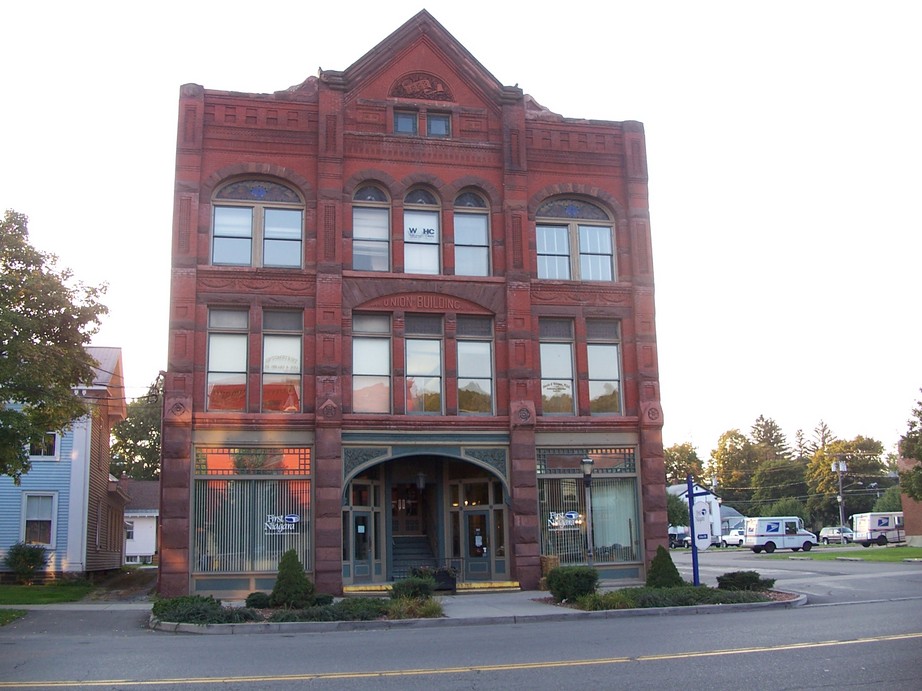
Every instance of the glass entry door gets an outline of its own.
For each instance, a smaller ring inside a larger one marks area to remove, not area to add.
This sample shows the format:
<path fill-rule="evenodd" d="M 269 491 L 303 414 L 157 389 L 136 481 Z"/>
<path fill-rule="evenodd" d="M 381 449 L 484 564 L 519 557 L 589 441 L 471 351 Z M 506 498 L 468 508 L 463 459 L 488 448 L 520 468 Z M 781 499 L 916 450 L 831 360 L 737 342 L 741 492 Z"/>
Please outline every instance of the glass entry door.
<path fill-rule="evenodd" d="M 464 554 L 465 580 L 489 580 L 492 576 L 491 562 L 493 555 L 490 537 L 489 511 L 464 511 L 465 541 Z"/>

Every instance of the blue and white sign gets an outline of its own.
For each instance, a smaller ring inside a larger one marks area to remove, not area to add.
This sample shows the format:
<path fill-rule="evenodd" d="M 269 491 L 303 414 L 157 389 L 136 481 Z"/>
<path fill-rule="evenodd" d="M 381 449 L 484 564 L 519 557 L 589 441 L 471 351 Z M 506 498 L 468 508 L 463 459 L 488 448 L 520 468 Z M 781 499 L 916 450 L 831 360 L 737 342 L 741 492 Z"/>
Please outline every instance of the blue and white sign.
<path fill-rule="evenodd" d="M 781 534 L 781 526 L 780 522 L 774 521 L 776 522 L 769 522 L 765 524 L 766 533 L 773 534 Z"/>
<path fill-rule="evenodd" d="M 890 516 L 885 516 L 883 517 L 878 517 L 877 524 L 879 528 L 888 528 L 890 524 Z"/>
<path fill-rule="evenodd" d="M 297 533 L 301 517 L 297 514 L 290 514 L 282 515 L 268 514 L 264 524 L 265 534 L 269 535 L 272 534 Z"/>

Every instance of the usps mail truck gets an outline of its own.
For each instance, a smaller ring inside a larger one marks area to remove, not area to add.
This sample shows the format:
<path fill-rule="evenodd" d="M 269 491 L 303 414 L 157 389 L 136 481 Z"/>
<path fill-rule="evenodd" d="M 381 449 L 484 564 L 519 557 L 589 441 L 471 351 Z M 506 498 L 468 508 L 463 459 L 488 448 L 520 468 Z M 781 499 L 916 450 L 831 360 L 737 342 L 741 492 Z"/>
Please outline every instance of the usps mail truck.
<path fill-rule="evenodd" d="M 794 516 L 784 516 L 780 517 L 751 517 L 746 519 L 743 546 L 749 548 L 756 553 L 766 552 L 771 554 L 777 549 L 791 549 L 796 552 L 800 550 L 809 551 L 817 542 L 817 536 L 805 529 L 801 518 Z"/>
<path fill-rule="evenodd" d="M 873 544 L 883 546 L 889 543 L 905 542 L 905 530 L 903 524 L 903 512 L 873 512 L 851 515 L 854 534 L 853 541 L 859 543 L 864 547 L 868 547 Z"/>

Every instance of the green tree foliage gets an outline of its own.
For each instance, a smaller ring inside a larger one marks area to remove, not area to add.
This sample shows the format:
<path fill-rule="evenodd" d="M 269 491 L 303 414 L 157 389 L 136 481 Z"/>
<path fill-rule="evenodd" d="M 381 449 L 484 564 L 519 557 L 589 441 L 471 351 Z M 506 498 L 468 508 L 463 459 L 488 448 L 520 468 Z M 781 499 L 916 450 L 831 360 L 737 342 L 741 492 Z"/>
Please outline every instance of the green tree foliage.
<path fill-rule="evenodd" d="M 689 507 L 687 501 L 673 494 L 667 493 L 667 506 L 668 524 L 675 526 L 687 526 L 689 523 Z"/>
<path fill-rule="evenodd" d="M 314 591 L 314 584 L 306 575 L 295 550 L 291 549 L 285 552 L 280 559 L 277 578 L 270 596 L 270 603 L 272 607 L 283 607 L 291 609 L 297 609 L 309 606 L 312 602 Z"/>
<path fill-rule="evenodd" d="M 899 485 L 894 485 L 886 490 L 880 497 L 876 499 L 871 510 L 875 512 L 879 512 L 902 511 L 901 488 Z"/>
<path fill-rule="evenodd" d="M 726 432 L 719 438 L 717 448 L 712 451 L 708 471 L 717 481 L 718 493 L 726 503 L 747 502 L 751 496 L 751 481 L 756 468 L 756 460 L 752 445 L 748 438 L 737 430 L 733 429 Z"/>
<path fill-rule="evenodd" d="M 906 459 L 913 459 L 921 462 L 907 471 L 900 473 L 900 484 L 904 492 L 911 498 L 917 501 L 922 501 L 922 400 L 918 400 L 912 412 L 912 416 L 908 421 L 907 432 L 901 437 L 899 445 L 900 455 Z"/>
<path fill-rule="evenodd" d="M 30 467 L 27 448 L 30 443 L 40 443 L 46 433 L 66 429 L 72 421 L 87 413 L 86 405 L 72 390 L 78 385 L 92 383 L 94 362 L 85 349 L 107 308 L 98 302 L 106 287 L 88 287 L 75 280 L 68 269 L 58 269 L 56 256 L 36 250 L 29 242 L 27 217 L 9 209 L 0 223 L 0 474 L 10 475 L 17 484 Z"/>
<path fill-rule="evenodd" d="M 807 443 L 807 448 L 812 456 L 818 451 L 825 450 L 827 446 L 838 440 L 825 422 L 821 420 L 813 432 L 813 437 L 811 441 Z"/>
<path fill-rule="evenodd" d="M 703 461 L 698 457 L 697 452 L 693 445 L 689 442 L 679 443 L 664 449 L 664 453 L 666 469 L 666 481 L 668 485 L 681 484 L 686 482 L 687 475 L 691 474 L 694 480 L 699 483 L 703 477 Z"/>
<path fill-rule="evenodd" d="M 809 524 L 809 514 L 806 507 L 803 502 L 793 498 L 784 498 L 769 506 L 762 515 L 767 516 L 796 516 L 804 520 L 805 525 Z"/>
<path fill-rule="evenodd" d="M 131 402 L 127 407 L 127 417 L 114 427 L 112 432 L 114 440 L 111 449 L 110 471 L 116 478 L 125 475 L 136 480 L 154 480 L 159 477 L 160 467 L 163 379 L 161 374 L 151 385 L 147 395 Z"/>
<path fill-rule="evenodd" d="M 753 475 L 752 484 L 754 489 L 752 498 L 756 505 L 762 507 L 769 505 L 785 497 L 804 497 L 808 494 L 805 478 L 806 465 L 802 460 L 780 459 L 775 459 L 762 462 Z"/>
<path fill-rule="evenodd" d="M 785 437 L 777 423 L 772 419 L 760 415 L 752 426 L 750 436 L 753 448 L 753 452 L 757 463 L 789 458 L 791 454 L 790 448 Z"/>
<path fill-rule="evenodd" d="M 685 584 L 671 558 L 669 551 L 661 545 L 657 547 L 656 554 L 652 560 L 646 582 L 646 587 L 659 588 L 665 588 L 681 586 Z"/>
<path fill-rule="evenodd" d="M 884 470 L 882 461 L 883 445 L 875 440 L 859 436 L 850 441 L 834 441 L 816 452 L 808 464 L 806 478 L 809 494 L 807 505 L 809 513 L 826 524 L 838 524 L 839 518 L 838 498 L 839 492 L 839 475 L 831 469 L 833 461 L 844 461 L 848 470 L 843 475 L 843 493 L 846 509 L 845 516 L 870 510 L 874 497 L 865 493 L 854 493 L 859 482 L 863 486 L 883 476 Z"/>

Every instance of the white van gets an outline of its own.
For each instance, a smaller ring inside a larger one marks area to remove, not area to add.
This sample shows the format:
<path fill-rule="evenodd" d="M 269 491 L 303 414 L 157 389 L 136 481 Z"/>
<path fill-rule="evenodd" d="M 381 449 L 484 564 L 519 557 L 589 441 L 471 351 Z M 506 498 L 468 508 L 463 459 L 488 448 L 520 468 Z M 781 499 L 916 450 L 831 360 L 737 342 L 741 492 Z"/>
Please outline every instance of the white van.
<path fill-rule="evenodd" d="M 867 548 L 872 544 L 884 546 L 892 542 L 903 542 L 905 538 L 905 530 L 903 524 L 903 511 L 898 512 L 872 512 L 852 515 L 851 518 L 854 532 L 853 541 Z"/>
<path fill-rule="evenodd" d="M 801 518 L 794 516 L 785 516 L 781 517 L 752 517 L 746 519 L 745 534 L 743 541 L 743 546 L 749 548 L 756 553 L 761 553 L 763 549 L 768 553 L 772 553 L 777 549 L 791 549 L 796 552 L 800 550 L 809 551 L 817 541 L 816 535 L 805 529 Z"/>

